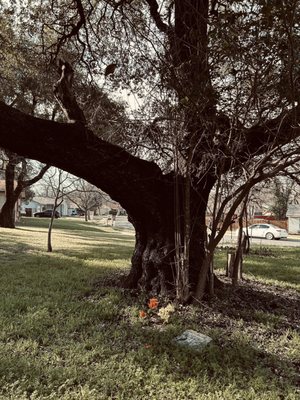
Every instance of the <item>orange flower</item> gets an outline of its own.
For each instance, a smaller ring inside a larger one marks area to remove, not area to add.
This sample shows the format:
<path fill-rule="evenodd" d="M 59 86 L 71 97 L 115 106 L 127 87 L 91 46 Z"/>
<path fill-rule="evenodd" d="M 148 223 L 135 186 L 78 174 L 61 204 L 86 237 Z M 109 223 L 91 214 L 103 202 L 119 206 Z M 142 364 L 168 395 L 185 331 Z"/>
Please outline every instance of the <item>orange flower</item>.
<path fill-rule="evenodd" d="M 157 299 L 155 298 L 151 298 L 149 301 L 148 305 L 150 309 L 156 309 L 158 307 L 158 303 L 159 303 Z"/>
<path fill-rule="evenodd" d="M 139 317 L 141 318 L 145 318 L 147 315 L 145 311 L 141 310 L 139 312 Z"/>

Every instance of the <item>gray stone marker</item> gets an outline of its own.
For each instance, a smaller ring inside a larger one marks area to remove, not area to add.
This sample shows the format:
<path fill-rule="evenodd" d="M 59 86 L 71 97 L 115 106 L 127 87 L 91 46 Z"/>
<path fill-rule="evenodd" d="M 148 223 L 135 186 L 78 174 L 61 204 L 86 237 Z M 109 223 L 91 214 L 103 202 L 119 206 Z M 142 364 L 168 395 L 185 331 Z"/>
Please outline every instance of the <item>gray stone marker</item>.
<path fill-rule="evenodd" d="M 195 351 L 200 351 L 209 344 L 212 340 L 210 337 L 192 330 L 185 330 L 181 335 L 176 337 L 174 340 L 175 344 L 189 348 Z"/>

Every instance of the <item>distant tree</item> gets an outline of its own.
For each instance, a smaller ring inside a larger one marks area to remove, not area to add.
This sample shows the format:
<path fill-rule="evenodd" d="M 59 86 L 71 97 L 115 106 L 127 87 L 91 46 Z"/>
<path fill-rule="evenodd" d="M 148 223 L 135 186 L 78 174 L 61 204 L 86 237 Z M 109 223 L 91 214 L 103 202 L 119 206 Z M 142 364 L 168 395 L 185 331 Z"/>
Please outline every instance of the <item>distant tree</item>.
<path fill-rule="evenodd" d="M 53 207 L 48 229 L 47 242 L 47 251 L 51 253 L 53 249 L 52 244 L 52 234 L 55 216 L 58 209 L 65 199 L 68 193 L 72 192 L 72 180 L 71 182 L 69 174 L 57 168 L 52 167 L 44 177 L 41 184 L 43 190 L 44 185 L 44 193 L 49 197 L 53 199 Z"/>
<path fill-rule="evenodd" d="M 292 197 L 293 191 L 295 185 L 295 181 L 286 177 L 284 178 L 275 178 L 273 181 L 273 187 L 272 191 L 273 199 L 273 203 L 270 208 L 270 210 L 274 215 L 277 219 L 281 220 L 286 218 L 287 210 Z"/>
<path fill-rule="evenodd" d="M 35 193 L 34 189 L 30 187 L 26 187 L 24 191 L 24 197 L 22 198 L 24 202 L 29 202 L 34 198 L 35 194 Z"/>
<path fill-rule="evenodd" d="M 24 158 L 17 155 L 6 150 L 5 155 L 7 158 L 4 177 L 5 179 L 5 201 L 0 211 L 0 227 L 15 228 L 15 207 L 18 200 L 24 190 L 37 182 L 43 177 L 44 173 L 48 170 L 49 166 L 42 166 L 37 173 Z"/>
<path fill-rule="evenodd" d="M 74 179 L 72 186 L 72 192 L 69 194 L 67 194 L 67 198 L 71 200 L 78 208 L 84 211 L 85 219 L 87 222 L 90 218 L 89 217 L 90 211 L 94 210 L 100 207 L 103 203 L 103 200 L 108 197 L 100 190 L 98 188 L 82 179 Z"/>

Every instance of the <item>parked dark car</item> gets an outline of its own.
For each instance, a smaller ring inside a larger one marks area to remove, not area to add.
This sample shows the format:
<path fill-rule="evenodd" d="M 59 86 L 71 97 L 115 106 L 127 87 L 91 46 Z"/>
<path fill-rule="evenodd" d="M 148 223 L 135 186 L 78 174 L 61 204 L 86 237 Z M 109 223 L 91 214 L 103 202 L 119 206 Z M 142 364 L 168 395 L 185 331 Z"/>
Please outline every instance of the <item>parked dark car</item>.
<path fill-rule="evenodd" d="M 85 214 L 85 212 L 84 211 L 80 209 L 75 209 L 77 210 L 74 210 L 71 212 L 71 216 L 84 216 Z"/>
<path fill-rule="evenodd" d="M 39 218 L 43 217 L 47 218 L 51 218 L 53 210 L 49 209 L 47 210 L 46 210 L 39 212 L 34 213 L 34 217 L 39 217 Z M 55 218 L 59 218 L 60 216 L 59 212 L 57 211 L 55 211 Z"/>

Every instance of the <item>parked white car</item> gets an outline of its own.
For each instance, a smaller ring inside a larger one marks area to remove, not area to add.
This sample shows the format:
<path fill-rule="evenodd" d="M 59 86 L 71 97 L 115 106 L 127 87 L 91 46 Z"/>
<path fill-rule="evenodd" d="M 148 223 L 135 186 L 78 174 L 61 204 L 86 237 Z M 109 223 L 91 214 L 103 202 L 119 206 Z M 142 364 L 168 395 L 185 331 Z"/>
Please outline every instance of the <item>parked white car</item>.
<path fill-rule="evenodd" d="M 274 225 L 270 224 L 256 224 L 252 225 L 247 228 L 243 228 L 243 232 L 251 237 L 265 238 L 270 240 L 275 239 L 287 238 L 288 234 L 288 232 L 284 229 L 282 229 Z"/>

